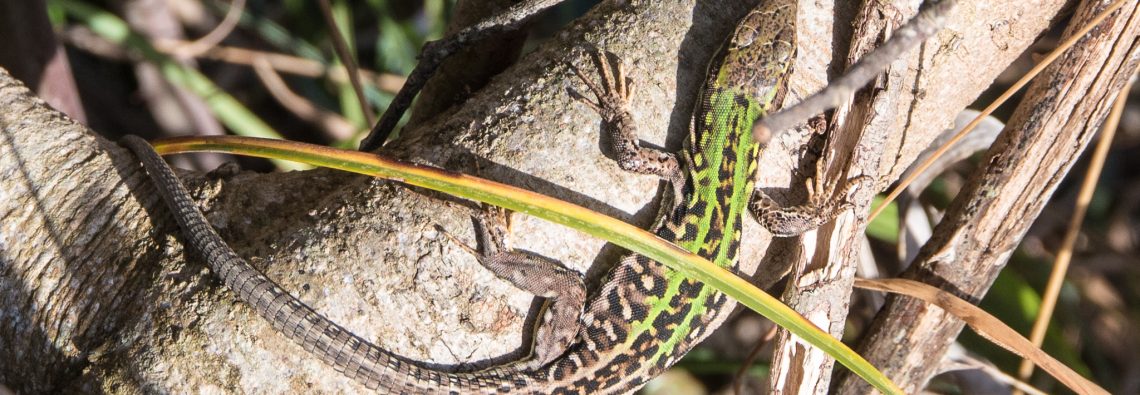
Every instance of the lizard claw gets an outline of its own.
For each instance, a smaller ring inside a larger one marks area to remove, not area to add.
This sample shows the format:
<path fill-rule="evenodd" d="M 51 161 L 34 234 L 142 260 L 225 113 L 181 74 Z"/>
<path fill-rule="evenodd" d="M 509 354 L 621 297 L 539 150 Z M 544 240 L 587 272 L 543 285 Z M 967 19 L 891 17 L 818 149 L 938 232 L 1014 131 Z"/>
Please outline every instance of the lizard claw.
<path fill-rule="evenodd" d="M 616 55 L 599 49 L 593 52 L 593 57 L 601 76 L 600 84 L 588 77 L 577 67 L 571 64 L 567 66 L 587 87 L 596 99 L 592 100 L 573 88 L 568 89 L 570 95 L 576 100 L 582 102 L 607 119 L 611 119 L 624 111 L 627 106 L 631 91 L 631 83 L 625 76 L 624 67 Z"/>

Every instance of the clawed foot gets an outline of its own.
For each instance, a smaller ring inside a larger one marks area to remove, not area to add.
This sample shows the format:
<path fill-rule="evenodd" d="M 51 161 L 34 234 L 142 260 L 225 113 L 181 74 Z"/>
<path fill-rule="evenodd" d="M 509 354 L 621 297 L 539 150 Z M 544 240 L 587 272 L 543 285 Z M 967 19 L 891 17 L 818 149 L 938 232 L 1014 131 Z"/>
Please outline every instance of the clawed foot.
<path fill-rule="evenodd" d="M 478 249 L 469 246 L 439 225 L 435 225 L 436 230 L 440 232 L 458 246 L 477 258 L 485 265 L 484 260 L 497 255 L 502 252 L 511 250 L 508 236 L 511 231 L 510 212 L 506 209 L 496 206 L 483 204 L 474 218 L 476 226 Z"/>
<path fill-rule="evenodd" d="M 833 193 L 837 188 L 836 183 L 821 182 L 817 180 L 823 177 L 822 157 L 816 164 L 816 175 L 804 179 L 807 192 L 807 202 L 801 205 L 789 207 L 781 207 L 763 192 L 756 190 L 752 200 L 750 201 L 749 208 L 759 223 L 778 237 L 787 237 L 796 236 L 815 229 L 823 224 L 831 221 L 846 211 L 853 208 L 853 204 L 849 200 L 849 194 L 856 188 L 872 180 L 870 176 L 864 175 L 848 179 L 838 195 Z"/>
<path fill-rule="evenodd" d="M 595 49 L 593 56 L 602 78 L 601 88 L 578 68 L 571 64 L 570 68 L 588 88 L 595 97 L 596 101 L 588 98 L 572 88 L 568 92 L 576 100 L 585 104 L 598 113 L 608 121 L 614 121 L 628 110 L 632 82 L 625 77 L 624 67 L 615 54 Z"/>
<path fill-rule="evenodd" d="M 650 147 L 641 146 L 635 123 L 629 109 L 629 100 L 632 93 L 632 83 L 625 75 L 625 71 L 619 59 L 614 54 L 596 50 L 593 55 L 601 76 L 601 87 L 576 67 L 569 65 L 570 69 L 578 76 L 593 94 L 594 101 L 571 88 L 569 92 L 574 99 L 588 106 L 600 115 L 604 120 L 603 130 L 610 135 L 610 144 L 616 156 L 615 160 L 621 169 L 634 173 L 655 175 L 669 182 L 672 188 L 674 197 L 672 205 L 681 205 L 685 174 L 681 170 L 677 156 L 670 152 Z"/>
<path fill-rule="evenodd" d="M 525 370 L 534 370 L 549 363 L 565 352 L 577 335 L 580 327 L 580 318 L 585 305 L 586 290 L 581 274 L 565 267 L 558 261 L 530 253 L 511 249 L 508 242 L 510 215 L 508 210 L 495 206 L 485 205 L 476 217 L 479 250 L 468 246 L 437 224 L 437 229 L 456 244 L 476 257 L 481 264 L 499 278 L 509 282 L 520 290 L 547 299 L 546 307 L 540 316 L 530 361 L 522 365 Z"/>

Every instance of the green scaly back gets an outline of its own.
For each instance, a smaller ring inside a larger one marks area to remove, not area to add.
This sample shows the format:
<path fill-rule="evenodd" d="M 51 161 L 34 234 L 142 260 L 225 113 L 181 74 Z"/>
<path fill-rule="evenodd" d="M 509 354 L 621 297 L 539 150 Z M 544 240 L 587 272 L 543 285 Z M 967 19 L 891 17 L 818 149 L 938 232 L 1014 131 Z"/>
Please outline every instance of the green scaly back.
<path fill-rule="evenodd" d="M 660 236 L 721 266 L 736 269 L 742 219 L 752 193 L 760 145 L 750 134 L 754 121 L 781 103 L 795 51 L 795 28 L 796 6 L 795 1 L 770 1 L 747 15 L 710 65 L 700 102 L 694 112 L 692 129 L 681 154 L 687 179 L 679 204 L 665 211 L 654 231 Z M 584 315 L 583 341 L 571 346 L 566 357 L 531 376 L 540 381 L 554 381 L 557 393 L 621 393 L 640 386 L 680 359 L 725 319 L 735 304 L 724 295 L 640 255 L 631 255 L 615 267 Z"/>

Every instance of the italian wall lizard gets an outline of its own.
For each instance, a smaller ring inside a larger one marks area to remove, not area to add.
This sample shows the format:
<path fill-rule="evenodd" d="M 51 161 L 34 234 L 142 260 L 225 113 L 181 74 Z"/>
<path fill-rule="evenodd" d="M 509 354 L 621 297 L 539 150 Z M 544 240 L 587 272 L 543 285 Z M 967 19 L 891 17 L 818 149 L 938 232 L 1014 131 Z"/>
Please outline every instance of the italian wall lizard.
<path fill-rule="evenodd" d="M 189 245 L 196 247 L 222 281 L 276 329 L 341 372 L 370 388 L 396 393 L 533 393 L 540 394 L 621 393 L 634 391 L 677 361 L 723 322 L 736 304 L 724 295 L 640 255 L 627 255 L 611 270 L 597 294 L 588 298 L 580 275 L 551 260 L 514 251 L 508 247 L 502 225 L 506 212 L 490 208 L 481 218 L 479 262 L 502 278 L 548 301 L 537 330 L 533 355 L 516 362 L 470 373 L 442 372 L 389 352 L 335 324 L 295 298 L 234 253 L 207 222 L 173 172 L 144 140 L 129 136 L 122 141 L 138 155 L 181 226 Z M 574 68 L 595 98 L 575 97 L 602 116 L 605 129 L 611 134 L 619 166 L 628 171 L 659 176 L 671 184 L 672 199 L 665 199 L 655 229 L 657 235 L 720 265 L 735 268 L 744 212 L 752 212 L 761 224 L 779 236 L 796 235 L 821 225 L 851 206 L 845 202 L 846 190 L 825 202 L 816 199 L 833 195 L 818 184 L 805 205 L 783 209 L 754 188 L 757 159 L 764 141 L 755 141 L 750 131 L 755 120 L 781 105 L 796 46 L 795 20 L 797 7 L 794 0 L 767 0 L 742 19 L 709 68 L 684 149 L 676 154 L 640 146 L 627 101 L 631 93 L 619 60 L 601 52 L 596 58 L 602 81 L 598 84 Z"/>

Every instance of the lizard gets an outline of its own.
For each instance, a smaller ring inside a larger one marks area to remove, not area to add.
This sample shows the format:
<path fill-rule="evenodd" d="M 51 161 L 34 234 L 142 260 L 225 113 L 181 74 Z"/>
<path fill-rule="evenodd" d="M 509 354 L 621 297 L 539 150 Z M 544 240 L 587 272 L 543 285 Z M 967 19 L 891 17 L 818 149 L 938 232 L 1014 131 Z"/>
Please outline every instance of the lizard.
<path fill-rule="evenodd" d="M 513 362 L 471 372 L 440 371 L 377 346 L 314 311 L 236 254 L 212 228 L 177 177 L 147 142 L 131 135 L 121 141 L 139 158 L 179 225 L 188 244 L 198 251 L 223 282 L 272 326 L 332 367 L 367 387 L 391 393 L 488 394 L 513 393 L 556 394 L 632 392 L 675 363 L 726 319 L 737 303 L 717 291 L 636 253 L 624 256 L 609 272 L 596 295 L 588 298 L 581 275 L 553 260 L 510 249 L 505 225 L 510 213 L 489 207 L 477 219 L 480 251 L 469 249 L 483 266 L 522 290 L 547 299 L 529 355 Z M 595 83 L 576 67 L 570 67 L 594 96 L 592 100 L 573 90 L 573 98 L 600 114 L 604 128 L 610 135 L 620 169 L 660 177 L 672 187 L 665 190 L 673 199 L 663 199 L 654 230 L 657 235 L 722 266 L 736 270 L 743 214 L 748 211 L 775 236 L 793 236 L 812 230 L 852 207 L 845 197 L 855 184 L 851 182 L 837 195 L 834 186 L 808 181 L 808 203 L 784 208 L 755 188 L 758 156 L 770 136 L 752 137 L 752 125 L 756 120 L 781 106 L 796 50 L 796 0 L 767 0 L 748 13 L 738 24 L 709 66 L 684 147 L 678 154 L 640 145 L 629 106 L 630 86 L 620 61 L 599 50 L 595 57 L 602 83 Z"/>

